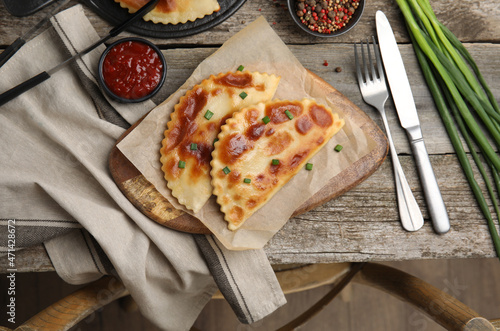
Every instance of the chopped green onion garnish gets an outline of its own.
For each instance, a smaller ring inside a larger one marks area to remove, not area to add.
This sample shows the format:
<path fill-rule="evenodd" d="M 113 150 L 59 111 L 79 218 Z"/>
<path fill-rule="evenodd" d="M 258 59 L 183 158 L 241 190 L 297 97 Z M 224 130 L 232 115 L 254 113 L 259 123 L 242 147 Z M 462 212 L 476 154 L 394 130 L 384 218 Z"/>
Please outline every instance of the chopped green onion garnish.
<path fill-rule="evenodd" d="M 343 148 L 343 146 L 339 144 L 337 144 L 334 149 L 336 152 L 340 152 Z"/>
<path fill-rule="evenodd" d="M 226 175 L 230 173 L 232 171 L 226 166 L 227 167 L 223 168 L 223 171 Z"/>
<path fill-rule="evenodd" d="M 193 150 L 197 150 L 198 148 L 197 149 L 197 144 L 195 143 L 191 143 L 190 149 Z"/>
<path fill-rule="evenodd" d="M 242 92 L 238 95 L 243 99 L 244 99 L 249 95 L 247 93 L 243 91 L 244 92 Z"/>
<path fill-rule="evenodd" d="M 279 165 L 279 160 L 277 159 L 272 159 L 272 165 Z"/>
<path fill-rule="evenodd" d="M 209 110 L 207 110 L 204 116 L 208 121 L 209 119 L 210 121 L 211 117 L 215 114 Z"/>
<path fill-rule="evenodd" d="M 244 70 L 244 66 L 242 65 L 240 65 L 237 69 L 237 71 L 243 71 Z"/>
<path fill-rule="evenodd" d="M 291 120 L 295 117 L 290 113 L 290 112 L 289 110 L 285 110 L 285 113 L 287 117 Z"/>
<path fill-rule="evenodd" d="M 248 184 L 251 183 L 251 179 L 249 178 L 245 178 L 243 181 L 243 182 Z"/>
<path fill-rule="evenodd" d="M 266 124 L 270 122 L 270 118 L 268 116 L 264 116 L 266 117 L 262 118 L 262 121 Z"/>
<path fill-rule="evenodd" d="M 186 164 L 186 162 L 181 160 L 178 162 L 178 168 L 184 169 Z"/>
<path fill-rule="evenodd" d="M 306 166 L 306 170 L 310 171 L 311 169 L 312 171 L 313 165 L 312 163 L 311 163 L 307 163 Z"/>
<path fill-rule="evenodd" d="M 216 137 L 213 141 L 213 145 L 214 144 L 218 141 L 220 140 L 217 138 Z"/>

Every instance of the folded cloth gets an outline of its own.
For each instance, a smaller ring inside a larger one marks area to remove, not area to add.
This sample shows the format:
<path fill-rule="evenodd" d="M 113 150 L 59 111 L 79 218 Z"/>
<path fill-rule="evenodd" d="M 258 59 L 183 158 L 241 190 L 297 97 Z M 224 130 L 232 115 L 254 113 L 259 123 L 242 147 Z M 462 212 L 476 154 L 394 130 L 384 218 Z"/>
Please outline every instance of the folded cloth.
<path fill-rule="evenodd" d="M 271 267 L 263 250 L 233 252 L 226 249 L 211 235 L 192 235 L 171 230 L 152 221 L 137 210 L 121 193 L 110 176 L 107 160 L 111 149 L 126 127 L 136 121 L 156 105 L 153 101 L 130 105 L 118 104 L 102 96 L 96 82 L 97 61 L 105 46 L 101 46 L 53 75 L 51 79 L 23 94 L 0 108 L 0 224 L 0 233 L 4 233 L 9 219 L 16 220 L 16 249 L 43 243 L 58 274 L 67 282 L 77 284 L 89 282 L 107 274 L 113 274 L 120 278 L 138 304 L 142 313 L 163 330 L 188 330 L 218 286 L 242 323 L 252 323 L 268 315 L 286 302 Z M 44 70 L 48 70 L 73 54 L 96 41 L 99 37 L 85 16 L 81 5 L 77 5 L 53 17 L 52 27 L 29 42 L 0 69 L 0 91 L 4 91 Z M 7 250 L 7 242 L 3 235 L 0 239 L 0 252 Z"/>

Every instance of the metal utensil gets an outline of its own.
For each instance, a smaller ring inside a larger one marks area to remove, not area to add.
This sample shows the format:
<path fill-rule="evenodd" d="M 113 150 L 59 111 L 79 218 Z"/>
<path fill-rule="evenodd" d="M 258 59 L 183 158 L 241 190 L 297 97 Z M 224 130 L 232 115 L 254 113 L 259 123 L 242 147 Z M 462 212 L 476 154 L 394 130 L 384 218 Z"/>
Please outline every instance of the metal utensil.
<path fill-rule="evenodd" d="M 406 131 L 409 138 L 419 174 L 422 183 L 424 194 L 434 228 L 437 233 L 446 233 L 450 228 L 449 217 L 434 173 L 429 158 L 424 142 L 419 120 L 411 89 L 401 56 L 390 24 L 383 12 L 377 10 L 376 17 L 376 25 L 382 59 L 396 109 L 402 126 Z"/>
<path fill-rule="evenodd" d="M 27 39 L 29 39 L 34 33 L 48 22 L 52 16 L 54 16 L 63 6 L 67 4 L 70 0 L 63 0 L 55 7 L 41 20 L 34 26 L 29 30 L 22 36 L 18 38 L 10 45 L 0 54 L 0 67 L 4 65 L 25 43 Z"/>
<path fill-rule="evenodd" d="M 141 18 L 155 7 L 159 0 L 151 0 L 128 19 L 111 30 L 108 35 L 102 38 L 87 48 L 71 57 L 48 71 L 45 71 L 1 94 L 0 95 L 0 107 L 4 104 L 25 92 L 41 83 L 51 77 L 56 72 L 70 62 L 88 53 L 112 37 L 117 35 L 138 19 Z"/>
<path fill-rule="evenodd" d="M 384 76 L 380 54 L 374 37 L 372 37 L 373 41 L 373 49 L 375 57 L 376 68 L 372 61 L 370 49 L 370 43 L 367 41 L 365 46 L 361 42 L 361 59 L 358 58 L 357 45 L 354 45 L 355 59 L 358 83 L 363 99 L 378 110 L 382 118 L 389 143 L 395 177 L 399 211 L 403 228 L 408 231 L 415 231 L 419 229 L 423 226 L 423 218 L 419 207 L 415 199 L 407 181 L 400 163 L 392 138 L 384 107 L 386 101 L 388 97 L 388 91 Z M 365 47 L 367 54 L 365 55 Z"/>

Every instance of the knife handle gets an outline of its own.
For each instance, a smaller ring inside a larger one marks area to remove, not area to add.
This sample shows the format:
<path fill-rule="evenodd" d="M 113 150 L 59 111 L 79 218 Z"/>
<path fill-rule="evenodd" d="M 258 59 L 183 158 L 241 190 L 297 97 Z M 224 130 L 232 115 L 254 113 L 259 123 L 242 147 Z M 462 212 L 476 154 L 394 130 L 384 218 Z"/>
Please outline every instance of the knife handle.
<path fill-rule="evenodd" d="M 41 73 L 22 83 L 1 94 L 0 95 L 0 106 L 1 106 L 23 93 L 36 86 L 51 77 L 46 71 Z"/>
<path fill-rule="evenodd" d="M 433 223 L 434 229 L 437 233 L 443 234 L 449 231 L 450 225 L 448 214 L 430 161 L 424 142 L 423 138 L 411 139 L 411 135 L 410 137 L 411 145 L 423 188 L 424 194 L 427 204 L 430 216 Z"/>
<path fill-rule="evenodd" d="M 5 49 L 0 55 L 0 67 L 4 65 L 25 43 L 25 40 L 21 38 L 17 38 L 14 42 Z"/>

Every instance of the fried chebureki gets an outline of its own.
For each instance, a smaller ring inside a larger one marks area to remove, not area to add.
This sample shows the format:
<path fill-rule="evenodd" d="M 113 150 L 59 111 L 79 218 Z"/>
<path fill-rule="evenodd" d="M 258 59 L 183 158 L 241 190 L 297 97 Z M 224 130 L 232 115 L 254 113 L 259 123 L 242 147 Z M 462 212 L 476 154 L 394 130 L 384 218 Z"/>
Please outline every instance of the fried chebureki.
<path fill-rule="evenodd" d="M 302 169 L 309 159 L 325 145 L 344 125 L 344 121 L 328 107 L 321 105 L 310 99 L 304 99 L 300 101 L 271 101 L 246 108 L 234 114 L 222 127 L 212 155 L 211 172 L 213 191 L 221 210 L 224 214 L 230 230 L 236 230 L 255 212 L 260 208 L 296 174 Z"/>
<path fill-rule="evenodd" d="M 160 0 L 154 9 L 145 15 L 143 19 L 154 23 L 171 24 L 185 23 L 188 21 L 195 21 L 195 20 L 211 14 L 220 10 L 220 7 L 217 0 Z M 150 0 L 115 0 L 122 7 L 128 9 L 130 13 L 134 13 L 146 4 Z"/>
<path fill-rule="evenodd" d="M 167 127 L 160 152 L 161 156 L 162 169 L 168 186 L 179 203 L 196 213 L 200 210 L 210 197 L 213 189 L 211 185 L 210 170 L 211 155 L 214 143 L 221 126 L 236 111 L 247 106 L 272 99 L 279 83 L 280 77 L 263 73 L 244 71 L 235 71 L 212 76 L 190 90 L 183 96 L 175 107 Z"/>

